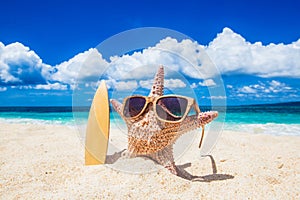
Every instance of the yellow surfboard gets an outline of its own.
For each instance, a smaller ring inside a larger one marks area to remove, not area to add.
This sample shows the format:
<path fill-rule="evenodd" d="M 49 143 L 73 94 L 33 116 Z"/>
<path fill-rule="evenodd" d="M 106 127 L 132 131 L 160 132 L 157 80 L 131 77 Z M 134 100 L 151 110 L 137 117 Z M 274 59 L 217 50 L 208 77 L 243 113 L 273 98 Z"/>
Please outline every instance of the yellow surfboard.
<path fill-rule="evenodd" d="M 85 165 L 91 165 L 104 164 L 105 162 L 107 151 L 109 135 L 109 104 L 107 88 L 105 82 L 106 81 L 102 81 L 96 92 L 90 109 L 89 115 L 86 132 L 85 155 Z"/>

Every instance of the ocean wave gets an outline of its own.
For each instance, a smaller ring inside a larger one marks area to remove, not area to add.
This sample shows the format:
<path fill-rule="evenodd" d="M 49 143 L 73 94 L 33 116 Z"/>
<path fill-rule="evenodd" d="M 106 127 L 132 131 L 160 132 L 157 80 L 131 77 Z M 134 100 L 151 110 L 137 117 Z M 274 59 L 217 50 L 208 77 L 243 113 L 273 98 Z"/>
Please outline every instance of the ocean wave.
<path fill-rule="evenodd" d="M 49 125 L 62 125 L 75 126 L 75 124 L 74 120 L 67 120 L 69 121 L 61 120 L 47 120 L 41 119 L 23 118 L 0 118 L 0 122 L 6 123 L 10 123 L 27 124 L 39 124 L 44 125 L 42 124 Z"/>
<path fill-rule="evenodd" d="M 249 133 L 258 134 L 283 135 L 298 136 L 300 136 L 300 124 L 280 124 L 276 123 L 256 124 L 241 124 L 225 123 L 224 130 L 237 131 Z"/>
<path fill-rule="evenodd" d="M 293 124 L 273 123 L 269 123 L 261 124 L 257 123 L 253 124 L 241 123 L 235 123 L 229 122 L 231 123 L 224 123 L 223 129 L 225 130 L 242 132 L 256 134 L 260 134 L 281 135 L 285 135 L 300 136 L 300 124 Z M 22 118 L 0 118 L 0 122 L 7 123 L 33 124 L 57 125 L 78 126 L 82 125 L 86 125 L 87 121 L 85 118 L 81 119 L 68 118 L 68 119 L 44 119 Z M 112 126 L 116 125 L 120 126 L 122 120 L 115 119 L 110 122 Z M 122 125 L 124 126 L 120 127 L 126 129 L 126 125 Z M 219 123 L 218 121 L 214 123 Z"/>

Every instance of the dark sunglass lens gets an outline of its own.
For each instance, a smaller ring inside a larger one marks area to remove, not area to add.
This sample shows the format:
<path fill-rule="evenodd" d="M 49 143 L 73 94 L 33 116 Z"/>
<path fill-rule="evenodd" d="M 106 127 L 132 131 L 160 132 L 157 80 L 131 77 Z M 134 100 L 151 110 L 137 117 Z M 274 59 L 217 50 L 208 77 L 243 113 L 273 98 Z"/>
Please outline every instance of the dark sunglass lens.
<path fill-rule="evenodd" d="M 166 97 L 162 98 L 157 101 L 156 110 L 157 113 L 160 118 L 163 119 L 171 121 L 177 121 L 181 119 L 186 111 L 188 102 L 187 99 L 179 97 Z"/>
<path fill-rule="evenodd" d="M 131 97 L 126 100 L 124 107 L 123 115 L 126 117 L 134 117 L 138 115 L 143 109 L 146 102 L 146 99 L 145 99 L 141 97 Z"/>

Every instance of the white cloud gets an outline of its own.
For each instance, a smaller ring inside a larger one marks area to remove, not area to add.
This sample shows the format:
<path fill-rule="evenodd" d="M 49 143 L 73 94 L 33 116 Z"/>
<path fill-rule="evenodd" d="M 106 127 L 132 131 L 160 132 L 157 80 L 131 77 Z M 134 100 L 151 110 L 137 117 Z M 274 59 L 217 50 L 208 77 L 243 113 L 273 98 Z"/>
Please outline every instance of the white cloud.
<path fill-rule="evenodd" d="M 243 87 L 237 89 L 238 96 L 243 96 L 243 92 L 245 94 L 252 95 L 256 95 L 256 97 L 260 97 L 264 96 L 269 97 L 273 96 L 274 94 L 283 93 L 296 93 L 297 91 L 293 89 L 284 83 L 280 82 L 281 81 L 271 80 L 273 81 L 268 81 L 265 83 L 264 83 L 260 81 L 256 84 L 252 84 L 247 86 L 243 86 Z"/>
<path fill-rule="evenodd" d="M 209 87 L 216 86 L 216 84 L 213 79 L 207 79 L 202 82 L 199 82 L 200 87 L 201 86 L 205 86 Z"/>
<path fill-rule="evenodd" d="M 149 47 L 141 52 L 135 53 L 131 56 L 127 55 L 120 57 L 117 56 L 111 57 L 111 63 L 108 72 L 110 78 L 122 80 L 135 79 L 144 79 L 151 78 L 155 72 L 158 65 L 162 64 L 171 70 L 184 74 L 186 76 L 193 78 L 210 80 L 210 82 L 201 82 L 200 85 L 213 86 L 214 84 L 212 78 L 218 73 L 206 53 L 207 53 L 223 74 L 240 73 L 256 75 L 267 77 L 278 76 L 283 76 L 300 77 L 300 40 L 287 45 L 281 44 L 276 44 L 263 45 L 259 42 L 252 44 L 248 42 L 240 35 L 228 28 L 224 28 L 223 32 L 219 34 L 208 46 L 204 46 L 190 40 L 177 41 L 176 39 L 168 38 L 163 39 L 153 47 Z"/>
<path fill-rule="evenodd" d="M 101 54 L 95 49 L 92 48 L 82 53 L 78 54 L 69 60 L 60 64 L 55 66 L 55 69 L 58 71 L 52 75 L 51 78 L 52 81 L 57 81 L 68 84 L 74 87 L 79 82 L 84 81 L 88 81 L 90 82 L 98 80 L 100 75 L 102 74 L 101 72 L 105 70 L 108 66 L 108 63 L 103 59 Z"/>
<path fill-rule="evenodd" d="M 121 82 L 117 82 L 116 86 L 115 84 L 116 90 L 120 91 L 127 90 L 131 90 L 137 87 L 138 85 L 136 81 L 119 81 Z"/>
<path fill-rule="evenodd" d="M 278 82 L 280 81 L 271 80 L 273 81 L 269 82 L 270 86 L 275 87 L 285 86 L 285 84 L 283 83 Z"/>
<path fill-rule="evenodd" d="M 257 91 L 251 87 L 247 86 L 242 87 L 239 91 L 245 93 L 256 93 Z"/>
<path fill-rule="evenodd" d="M 108 64 L 102 57 L 102 55 L 95 49 L 90 49 L 87 51 L 78 54 L 69 60 L 55 66 L 51 66 L 44 63 L 42 61 L 36 53 L 20 43 L 13 43 L 6 46 L 0 42 L 0 83 L 7 85 L 17 85 L 19 89 L 45 89 L 66 90 L 68 84 L 73 89 L 77 86 L 78 82 L 85 80 L 98 80 L 99 71 L 105 70 Z M 60 82 L 52 84 L 48 82 Z"/>
<path fill-rule="evenodd" d="M 206 47 L 206 51 L 218 67 L 222 73 L 230 74 L 231 73 L 239 73 L 252 74 L 267 77 L 281 76 L 294 77 L 300 77 L 300 39 L 290 44 L 273 44 L 263 45 L 261 42 L 251 43 L 247 41 L 240 35 L 228 28 L 224 28 L 222 33 L 218 34 L 216 38 Z"/>
<path fill-rule="evenodd" d="M 228 97 L 224 96 L 211 96 L 208 98 L 213 99 L 226 99 Z"/>
<path fill-rule="evenodd" d="M 193 83 L 189 86 L 193 89 L 197 88 L 198 85 L 195 83 Z"/>
<path fill-rule="evenodd" d="M 83 85 L 86 87 L 90 87 L 94 89 L 95 90 L 98 88 L 101 82 L 101 80 L 97 80 L 99 81 L 91 82 L 87 82 Z M 109 88 L 111 88 L 113 86 L 111 81 L 107 80 L 106 82 L 106 86 Z"/>
<path fill-rule="evenodd" d="M 200 98 L 205 99 L 218 100 L 223 100 L 228 98 L 225 96 L 220 95 L 218 96 L 203 96 Z"/>
<path fill-rule="evenodd" d="M 171 89 L 180 88 L 185 88 L 186 86 L 186 85 L 182 80 L 178 79 L 165 79 L 164 82 L 164 87 L 167 88 Z M 139 81 L 139 84 L 142 88 L 151 89 L 152 86 L 154 81 L 152 80 L 154 79 L 150 79 L 146 80 L 143 80 Z"/>
<path fill-rule="evenodd" d="M 33 51 L 26 47 L 22 44 L 18 42 L 9 44 L 5 46 L 4 44 L 0 42 L 0 82 L 8 85 L 13 84 L 36 84 L 45 83 L 45 80 L 49 79 L 52 71 L 52 67 L 50 65 L 44 64 L 38 55 Z"/>
<path fill-rule="evenodd" d="M 0 87 L 0 92 L 5 92 L 7 89 L 7 87 Z"/>
<path fill-rule="evenodd" d="M 105 81 L 108 89 L 110 89 L 112 88 L 118 91 L 124 91 L 133 90 L 138 87 L 138 85 L 137 81 L 133 80 L 129 81 L 117 81 L 113 79 L 110 79 Z M 90 86 L 95 89 L 97 88 L 101 81 L 96 81 L 98 82 L 92 83 L 91 82 Z"/>
<path fill-rule="evenodd" d="M 177 88 L 185 88 L 186 86 L 186 85 L 182 80 L 178 79 L 165 79 L 165 80 L 164 84 L 166 88 L 174 89 Z"/>
<path fill-rule="evenodd" d="M 20 89 L 24 90 L 23 89 L 27 90 L 31 89 L 42 90 L 66 90 L 68 89 L 68 85 L 64 84 L 62 84 L 57 82 L 55 83 L 38 84 L 34 85 L 17 85 L 9 86 L 13 89 Z"/>
<path fill-rule="evenodd" d="M 75 88 L 80 82 L 85 83 L 96 83 L 100 77 L 99 76 L 104 73 L 105 79 L 110 80 L 110 86 L 115 86 L 119 89 L 127 89 L 139 86 L 146 88 L 150 88 L 152 84 L 148 80 L 152 79 L 159 65 L 164 65 L 166 70 L 166 87 L 175 88 L 181 88 L 186 87 L 186 84 L 173 76 L 176 73 L 182 74 L 188 77 L 205 80 L 199 83 L 200 86 L 215 86 L 216 84 L 213 78 L 218 74 L 218 70 L 214 67 L 213 63 L 215 63 L 222 74 L 241 73 L 267 77 L 282 76 L 300 78 L 300 39 L 290 44 L 272 44 L 264 45 L 260 42 L 252 43 L 248 42 L 245 38 L 228 28 L 224 28 L 222 33 L 218 34 L 215 39 L 206 46 L 201 45 L 188 39 L 180 41 L 168 37 L 162 40 L 154 46 L 131 55 L 113 56 L 107 62 L 97 50 L 92 48 L 87 51 L 78 54 L 69 60 L 53 66 L 43 63 L 41 58 L 32 50 L 20 43 L 13 43 L 6 46 L 0 42 L 0 84 L 4 85 L 18 85 L 23 89 L 55 88 L 63 90 L 67 88 Z M 278 81 L 273 81 L 265 85 L 259 84 L 243 87 L 238 90 L 247 94 L 264 91 L 267 93 L 275 93 L 284 90 L 292 90 L 288 85 L 279 85 Z M 142 80 L 137 83 L 132 80 Z M 195 89 L 195 83 L 190 86 Z M 226 86 L 232 89 L 231 85 Z"/>
<path fill-rule="evenodd" d="M 269 82 L 268 81 L 269 87 L 267 90 L 274 93 L 283 92 L 291 90 L 292 88 L 288 86 L 284 83 L 282 83 L 278 81 L 274 80 L 273 80 Z"/>
<path fill-rule="evenodd" d="M 31 85 L 21 85 L 14 87 L 17 88 L 22 90 L 23 89 L 27 89 L 25 90 L 29 89 L 33 89 L 33 86 Z M 12 86 L 11 85 L 11 87 L 12 87 Z"/>
<path fill-rule="evenodd" d="M 184 88 L 187 86 L 185 82 L 184 82 L 180 79 L 174 79 L 170 78 L 172 79 L 165 79 L 164 82 L 165 87 L 172 89 L 179 88 Z M 190 84 L 190 87 L 194 89 L 195 87 L 196 89 L 199 85 L 201 86 L 205 86 L 209 87 L 217 85 L 216 84 L 212 79 L 209 79 L 205 80 L 203 82 L 195 83 Z M 139 85 L 144 88 L 151 89 L 153 83 L 153 79 L 149 79 L 147 80 L 143 80 L 139 81 Z"/>
<path fill-rule="evenodd" d="M 169 37 L 168 37 L 158 42 L 154 47 L 150 47 L 132 55 L 124 55 L 120 57 L 116 56 L 111 57 L 110 60 L 111 60 L 110 67 L 108 71 L 109 76 L 114 79 L 124 80 L 131 79 L 143 79 L 152 78 L 157 69 L 159 65 L 164 65 L 167 71 L 168 70 L 183 74 L 189 77 L 201 79 L 205 78 L 210 77 L 216 74 L 216 69 L 212 67 L 212 64 L 206 54 L 202 54 L 198 52 L 203 52 L 203 47 L 195 42 L 193 42 L 190 40 L 186 40 L 178 41 Z"/>
<path fill-rule="evenodd" d="M 38 84 L 33 88 L 36 89 L 51 90 L 67 90 L 68 88 L 68 86 L 66 85 L 61 84 L 57 82 L 55 83 L 42 84 Z"/>
<path fill-rule="evenodd" d="M 147 80 L 143 80 L 139 81 L 139 84 L 142 88 L 151 89 L 152 86 L 154 81 L 152 80 L 154 79 L 149 79 Z"/>
<path fill-rule="evenodd" d="M 231 85 L 226 85 L 226 88 L 231 89 L 234 87 Z"/>

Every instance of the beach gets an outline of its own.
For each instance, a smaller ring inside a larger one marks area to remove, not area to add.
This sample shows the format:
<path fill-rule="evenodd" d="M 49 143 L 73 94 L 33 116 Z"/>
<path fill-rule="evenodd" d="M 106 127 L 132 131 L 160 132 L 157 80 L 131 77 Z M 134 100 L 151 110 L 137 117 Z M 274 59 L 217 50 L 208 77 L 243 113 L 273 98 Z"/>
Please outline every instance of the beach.
<path fill-rule="evenodd" d="M 43 124 L 21 124 L 1 122 L 0 127 L 0 199 L 280 199 L 300 199 L 300 193 L 300 136 L 279 136 L 243 133 L 225 130 L 222 134 L 210 155 L 200 159 L 194 156 L 198 147 L 191 147 L 185 155 L 178 163 L 190 174 L 203 177 L 192 181 L 174 175 L 164 168 L 153 172 L 134 174 L 113 169 L 115 165 L 133 165 L 140 162 L 145 162 L 143 158 L 123 159 L 112 164 L 89 166 L 84 166 L 84 147 L 79 137 L 75 126 Z M 157 165 L 151 161 L 147 160 L 148 165 Z"/>

